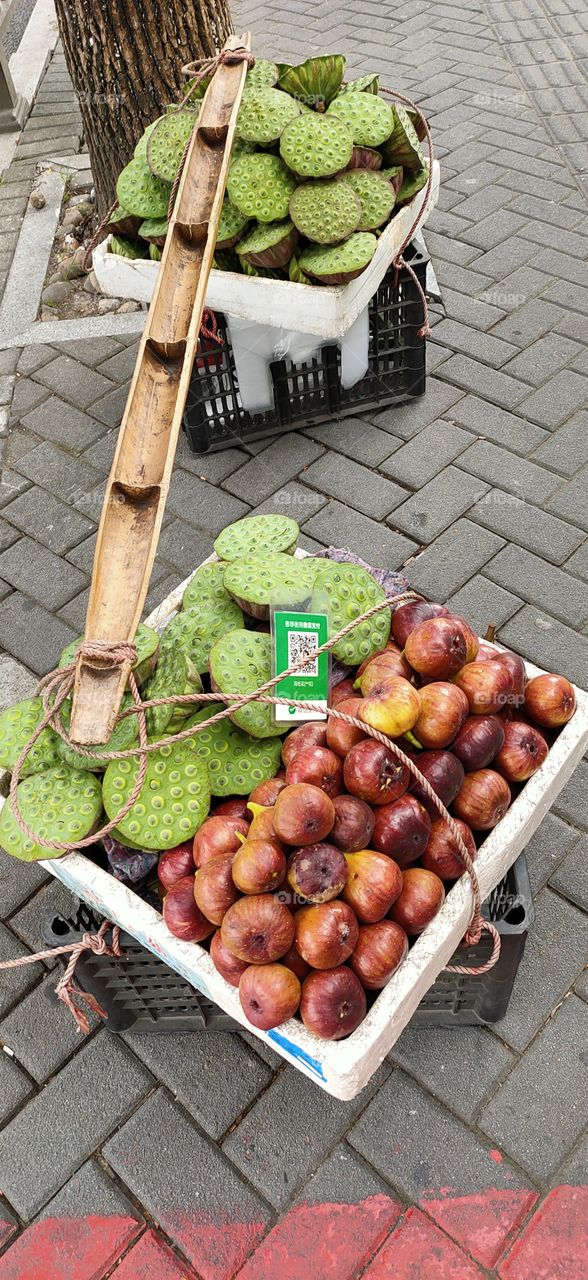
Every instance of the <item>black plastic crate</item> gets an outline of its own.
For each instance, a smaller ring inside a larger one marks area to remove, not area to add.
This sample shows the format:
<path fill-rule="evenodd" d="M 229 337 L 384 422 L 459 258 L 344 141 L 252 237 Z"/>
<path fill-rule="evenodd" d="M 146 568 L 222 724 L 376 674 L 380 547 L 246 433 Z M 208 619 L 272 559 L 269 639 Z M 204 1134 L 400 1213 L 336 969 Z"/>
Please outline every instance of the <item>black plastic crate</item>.
<path fill-rule="evenodd" d="M 120 931 L 121 957 L 97 956 L 89 952 L 81 956 L 76 966 L 75 981 L 82 989 L 94 995 L 107 1015 L 105 1025 L 111 1032 L 152 1032 L 236 1031 L 241 1028 L 232 1018 L 126 932 Z M 102 920 L 86 904 L 74 899 L 75 908 L 69 918 L 49 913 L 41 924 L 43 937 L 47 947 L 56 947 L 79 941 L 85 932 L 96 932 Z M 106 942 L 111 943 L 111 930 L 106 933 Z M 60 961 L 67 963 L 69 956 L 65 955 Z"/>
<path fill-rule="evenodd" d="M 423 305 L 415 283 L 407 271 L 390 269 L 369 304 L 369 367 L 366 376 L 348 390 L 342 389 L 340 375 L 340 350 L 337 343 L 326 343 L 312 360 L 298 364 L 279 359 L 270 365 L 274 394 L 274 410 L 252 415 L 242 409 L 232 350 L 224 315 L 216 312 L 217 333 L 221 341 L 202 336 L 192 375 L 183 423 L 191 452 L 201 454 L 273 435 L 403 403 L 424 393 L 426 381 L 426 339 L 417 333 L 423 323 Z M 425 290 L 427 257 L 410 246 L 404 254 Z"/>
<path fill-rule="evenodd" d="M 501 937 L 501 952 L 497 964 L 487 973 L 478 976 L 454 974 L 443 971 L 424 997 L 413 1017 L 413 1025 L 446 1027 L 497 1022 L 505 1016 L 519 965 L 524 951 L 528 932 L 535 915 L 525 854 L 523 852 L 482 906 L 484 917 L 495 925 Z M 477 945 L 472 947 L 460 946 L 450 962 L 474 967 L 485 962 L 490 956 L 492 944 L 489 934 L 484 933 Z"/>
<path fill-rule="evenodd" d="M 76 968 L 76 983 L 95 996 L 107 1014 L 106 1026 L 110 1031 L 164 1032 L 220 1030 L 235 1031 L 240 1029 L 237 1023 L 127 933 L 122 932 L 120 942 L 123 954 L 120 959 L 88 953 L 81 957 Z M 486 901 L 483 909 L 485 917 L 494 923 L 501 936 L 501 956 L 496 966 L 487 974 L 476 976 L 442 973 L 422 1001 L 413 1018 L 413 1024 L 420 1026 L 457 1026 L 497 1021 L 505 1015 L 534 912 L 525 854 L 521 855 Z M 43 921 L 43 937 L 48 947 L 78 942 L 85 931 L 96 931 L 101 921 L 86 904 L 80 902 L 71 918 L 50 914 Z M 484 934 L 477 947 L 459 947 L 452 961 L 471 965 L 482 963 L 489 957 L 491 946 L 488 935 Z"/>

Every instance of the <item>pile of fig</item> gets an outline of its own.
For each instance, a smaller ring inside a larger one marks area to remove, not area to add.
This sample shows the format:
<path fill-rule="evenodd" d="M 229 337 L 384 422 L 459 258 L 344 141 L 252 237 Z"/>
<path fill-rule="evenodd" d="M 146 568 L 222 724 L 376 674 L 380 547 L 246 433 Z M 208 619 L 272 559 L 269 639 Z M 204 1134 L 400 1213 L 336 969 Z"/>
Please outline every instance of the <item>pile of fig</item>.
<path fill-rule="evenodd" d="M 367 725 L 377 729 L 402 748 L 449 811 L 473 860 L 488 831 L 496 826 L 523 785 L 544 762 L 556 734 L 576 711 L 574 688 L 563 676 L 546 674 L 528 680 L 522 658 L 479 640 L 468 623 L 441 606 L 417 600 L 395 610 L 389 641 L 332 689 L 331 705 L 366 726 L 366 730 L 336 718 L 300 725 L 283 737 L 280 771 L 257 785 L 249 795 L 218 799 L 193 839 L 162 854 L 158 869 L 165 923 L 176 937 L 208 945 L 215 969 L 236 989 L 248 1022 L 265 1031 L 298 1014 L 311 1034 L 334 1041 L 353 1034 L 364 1018 L 369 1004 L 399 969 L 412 944 L 439 912 L 448 888 L 463 872 L 463 860 L 454 834 L 425 789 L 393 750 L 368 734 Z"/>

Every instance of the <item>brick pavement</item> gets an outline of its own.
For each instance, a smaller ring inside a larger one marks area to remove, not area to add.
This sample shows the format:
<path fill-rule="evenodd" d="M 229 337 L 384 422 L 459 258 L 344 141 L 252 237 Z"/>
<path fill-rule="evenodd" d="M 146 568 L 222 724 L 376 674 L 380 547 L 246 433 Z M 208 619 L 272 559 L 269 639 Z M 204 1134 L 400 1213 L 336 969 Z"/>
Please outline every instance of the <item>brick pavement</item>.
<path fill-rule="evenodd" d="M 334 1277 L 497 1277 L 501 1280 L 585 1280 L 588 1141 L 586 1134 L 586 850 L 588 775 L 583 764 L 527 848 L 537 915 L 506 1019 L 495 1027 L 452 1031 L 407 1029 L 369 1088 L 351 1104 L 332 1101 L 251 1037 L 215 1033 L 196 1038 L 127 1035 L 120 1043 L 96 1026 L 83 1046 L 50 996 L 53 978 L 46 965 L 15 973 L 1 985 L 0 1041 L 13 1052 L 0 1058 L 0 1280 L 142 1280 Z M 362 555 L 405 570 L 415 587 L 464 611 L 481 630 L 496 621 L 499 637 L 532 660 L 588 683 L 587 338 L 588 6 L 530 0 L 364 0 L 359 11 L 346 0 L 238 0 L 235 17 L 256 31 L 255 50 L 295 60 L 320 50 L 354 50 L 353 71 L 380 70 L 383 81 L 417 96 L 432 122 L 444 183 L 427 238 L 444 295 L 429 351 L 433 371 L 425 397 L 412 405 L 197 459 L 181 444 L 150 594 L 154 604 L 207 553 L 221 524 L 249 510 L 285 509 L 301 522 L 305 546 L 352 543 Z M 43 673 L 83 624 L 101 492 L 134 359 L 132 341 L 108 338 L 0 353 L 0 403 L 12 404 L 12 432 L 5 441 L 0 523 L 0 633 L 6 681 Z M 59 51 L 40 90 L 34 115 L 0 194 L 0 272 L 6 273 L 37 157 L 78 148 L 79 120 Z M 40 869 L 0 862 L 0 955 L 35 949 L 43 909 L 59 908 L 68 895 Z"/>

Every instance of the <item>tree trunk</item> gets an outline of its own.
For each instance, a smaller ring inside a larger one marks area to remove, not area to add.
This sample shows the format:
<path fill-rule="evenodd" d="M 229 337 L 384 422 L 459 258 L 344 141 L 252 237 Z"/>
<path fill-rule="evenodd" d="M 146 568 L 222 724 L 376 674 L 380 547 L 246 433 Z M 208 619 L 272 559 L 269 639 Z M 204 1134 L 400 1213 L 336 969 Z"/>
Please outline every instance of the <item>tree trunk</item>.
<path fill-rule="evenodd" d="M 115 0 L 56 0 L 57 17 L 69 72 L 79 102 L 95 185 L 98 215 L 102 217 L 114 200 L 117 175 L 130 158 L 144 127 L 161 113 L 167 104 L 179 100 L 185 80 L 181 73 L 183 64 L 216 55 L 233 29 L 227 0 Z"/>

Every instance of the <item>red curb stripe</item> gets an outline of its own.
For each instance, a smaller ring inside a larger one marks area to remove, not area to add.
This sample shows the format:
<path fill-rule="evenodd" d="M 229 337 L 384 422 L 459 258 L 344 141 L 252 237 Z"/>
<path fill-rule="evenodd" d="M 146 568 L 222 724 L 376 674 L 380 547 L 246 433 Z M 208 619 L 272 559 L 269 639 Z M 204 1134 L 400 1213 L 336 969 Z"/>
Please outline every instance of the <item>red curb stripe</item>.
<path fill-rule="evenodd" d="M 267 1225 L 262 1222 L 237 1222 L 224 1215 L 219 1214 L 216 1220 L 201 1212 L 190 1213 L 177 1211 L 167 1211 L 162 1216 L 161 1226 L 188 1259 L 202 1280 L 231 1280 L 265 1234 Z"/>
<path fill-rule="evenodd" d="M 580 1187 L 560 1186 L 551 1192 L 537 1211 L 506 1259 L 497 1269 L 501 1280 L 588 1280 L 588 1186 Z"/>
<path fill-rule="evenodd" d="M 196 1280 L 195 1273 L 186 1264 L 182 1263 L 165 1243 L 159 1240 L 152 1230 L 148 1230 L 132 1248 L 112 1273 L 113 1280 Z"/>
<path fill-rule="evenodd" d="M 386 1195 L 374 1195 L 356 1204 L 304 1204 L 294 1207 L 270 1233 L 239 1273 L 238 1280 L 314 1280 L 349 1280 L 369 1259 L 385 1238 L 389 1230 L 402 1214 L 402 1206 Z"/>
<path fill-rule="evenodd" d="M 518 1229 L 529 1211 L 538 1198 L 535 1192 L 523 1189 L 518 1191 L 504 1190 L 491 1190 L 467 1196 L 421 1199 L 421 1207 L 448 1235 L 471 1254 L 475 1260 L 488 1269 L 493 1268 L 514 1238 Z"/>
<path fill-rule="evenodd" d="M 410 1208 L 403 1220 L 382 1247 L 374 1260 L 363 1274 L 363 1280 L 484 1280 L 483 1274 L 447 1236 L 437 1228 L 429 1218 L 417 1208 Z"/>
<path fill-rule="evenodd" d="M 133 1218 L 113 1215 L 108 1217 L 90 1215 L 82 1219 L 68 1218 L 47 1218 L 29 1226 L 0 1259 L 0 1280 L 100 1280 L 124 1250 L 142 1229 L 142 1225 Z"/>

